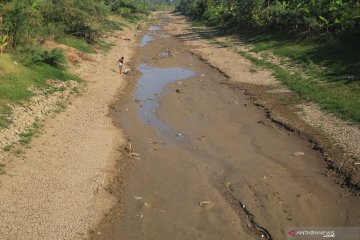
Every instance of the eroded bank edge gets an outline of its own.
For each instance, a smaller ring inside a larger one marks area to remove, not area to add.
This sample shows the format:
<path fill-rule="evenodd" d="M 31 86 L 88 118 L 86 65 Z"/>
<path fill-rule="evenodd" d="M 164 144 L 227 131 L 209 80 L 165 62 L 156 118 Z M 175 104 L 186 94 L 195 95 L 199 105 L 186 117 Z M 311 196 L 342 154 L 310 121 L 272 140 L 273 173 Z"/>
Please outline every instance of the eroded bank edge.
<path fill-rule="evenodd" d="M 230 80 L 230 76 L 224 71 L 218 67 L 210 63 L 208 58 L 190 47 L 190 52 L 204 62 L 224 75 L 229 80 L 221 83 L 240 90 L 241 90 L 247 95 L 254 105 L 261 108 L 269 119 L 275 124 L 285 130 L 295 133 L 304 140 L 310 143 L 311 147 L 310 148 L 314 150 L 319 151 L 323 158 L 326 168 L 336 174 L 337 177 L 341 179 L 338 183 L 342 186 L 344 186 L 351 190 L 358 192 L 360 189 L 360 178 L 355 175 L 354 169 L 347 155 L 343 154 L 343 150 L 336 146 L 334 147 L 330 139 L 322 132 L 300 119 L 290 107 L 282 106 L 278 101 L 275 105 L 268 104 L 268 100 L 263 93 L 267 91 L 266 86 L 249 84 L 232 81 Z M 292 115 L 290 121 L 286 120 L 288 115 Z M 184 42 L 180 37 L 178 39 Z M 289 96 L 285 96 L 289 100 Z M 350 162 L 347 164 L 343 163 Z"/>

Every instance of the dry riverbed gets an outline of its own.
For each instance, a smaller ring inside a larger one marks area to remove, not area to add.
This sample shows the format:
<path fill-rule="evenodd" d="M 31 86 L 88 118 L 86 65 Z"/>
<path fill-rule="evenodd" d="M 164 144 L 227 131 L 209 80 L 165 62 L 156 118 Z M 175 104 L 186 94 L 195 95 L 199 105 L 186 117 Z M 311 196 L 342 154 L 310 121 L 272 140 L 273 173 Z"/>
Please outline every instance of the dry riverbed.
<path fill-rule="evenodd" d="M 131 83 L 112 106 L 114 123 L 125 131 L 131 143 L 126 146 L 126 158 L 135 163 L 126 181 L 119 181 L 111 187 L 111 192 L 118 191 L 119 202 L 93 231 L 91 239 L 284 239 L 289 226 L 360 226 L 360 209 L 354 207 L 360 204 L 359 193 L 348 185 L 326 165 L 328 154 L 313 139 L 311 128 L 306 129 L 309 133 L 297 130 L 301 122 L 293 110 L 273 102 L 279 99 L 267 100 L 271 110 L 257 99 L 264 90 L 263 85 L 281 86 L 267 71 L 251 72 L 252 64 L 229 50 L 212 46 L 205 40 L 188 31 L 189 25 L 179 16 L 160 13 L 158 21 L 144 30 L 138 51 L 133 60 L 141 75 Z M 289 91 L 279 91 L 290 95 Z M 247 85 L 254 82 L 258 85 Z"/>
<path fill-rule="evenodd" d="M 58 113 L 45 118 L 44 127 L 40 133 L 20 155 L 3 155 L 6 162 L 6 174 L 0 176 L 0 239 L 144 239 L 148 240 L 189 239 L 285 239 L 288 228 L 296 226 L 360 226 L 359 192 L 338 174 L 329 161 L 343 154 L 335 148 L 327 149 L 330 145 L 324 137 L 300 118 L 296 109 L 280 103 L 284 98 L 289 99 L 294 96 L 265 70 L 251 71 L 253 65 L 232 50 L 214 45 L 193 31 L 183 17 L 167 13 L 158 13 L 156 22 L 144 27 L 139 39 L 140 29 L 129 29 L 108 37 L 115 45 L 108 54 L 89 56 L 75 71 L 87 84 L 81 94 Z M 119 75 L 114 64 L 120 56 L 124 56 L 126 64 L 133 69 L 128 75 Z M 36 117 L 36 107 L 41 107 L 35 99 L 29 110 L 19 112 Z M 53 105 L 44 104 L 45 112 Z M 26 127 L 29 121 L 18 121 Z M 69 89 L 78 86 L 68 85 Z"/>

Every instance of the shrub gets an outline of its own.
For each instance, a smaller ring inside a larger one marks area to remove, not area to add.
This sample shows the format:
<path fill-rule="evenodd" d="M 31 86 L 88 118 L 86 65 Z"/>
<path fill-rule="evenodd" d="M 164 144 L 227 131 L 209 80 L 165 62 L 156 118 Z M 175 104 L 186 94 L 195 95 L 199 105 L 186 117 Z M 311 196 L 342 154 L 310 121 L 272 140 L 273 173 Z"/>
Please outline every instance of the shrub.
<path fill-rule="evenodd" d="M 30 66 L 36 64 L 44 63 L 57 68 L 64 68 L 65 66 L 66 61 L 65 56 L 62 50 L 56 48 L 49 51 L 38 47 L 32 46 L 33 47 L 29 47 L 21 49 L 21 52 L 23 56 L 22 61 L 26 66 Z"/>

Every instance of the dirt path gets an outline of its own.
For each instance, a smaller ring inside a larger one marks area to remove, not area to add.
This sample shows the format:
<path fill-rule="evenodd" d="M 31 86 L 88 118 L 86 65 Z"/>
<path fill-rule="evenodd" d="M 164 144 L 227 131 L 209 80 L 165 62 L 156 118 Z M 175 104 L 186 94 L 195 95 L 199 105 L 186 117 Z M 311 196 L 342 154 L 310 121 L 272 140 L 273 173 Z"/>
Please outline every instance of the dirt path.
<path fill-rule="evenodd" d="M 312 145 L 300 138 L 296 132 L 290 132 L 278 126 L 268 119 L 263 108 L 255 105 L 247 92 L 227 84 L 233 72 L 242 81 L 266 81 L 270 84 L 275 84 L 268 73 L 264 72 L 254 75 L 250 70 L 251 64 L 226 50 L 210 48 L 205 51 L 216 51 L 214 61 L 229 63 L 230 73 L 222 73 L 198 56 L 192 44 L 184 44 L 186 25 L 167 15 L 159 15 L 159 22 L 144 32 L 139 56 L 136 60 L 142 75 L 137 82 L 137 87 L 129 86 L 118 102 L 116 119 L 132 141 L 129 157 L 135 162 L 135 166 L 124 187 L 120 205 L 112 210 L 97 229 L 92 239 L 246 239 L 285 239 L 288 228 L 296 226 L 358 226 L 360 222 L 360 209 L 352 207 L 360 204 L 359 196 L 335 183 L 338 179 L 325 174 L 327 170 L 321 153 L 312 149 Z"/>
<path fill-rule="evenodd" d="M 69 105 L 66 110 L 45 122 L 45 128 L 42 135 L 35 139 L 23 157 L 13 159 L 11 163 L 12 167 L 7 168 L 7 174 L 0 177 L 0 239 L 10 240 L 15 239 L 52 239 L 82 239 L 86 237 L 91 226 L 97 223 L 117 200 L 104 190 L 112 176 L 116 174 L 118 170 L 114 167 L 120 155 L 118 149 L 125 141 L 122 131 L 114 126 L 111 119 L 108 115 L 108 107 L 117 92 L 125 86 L 126 78 L 113 71 L 116 62 L 120 55 L 128 59 L 132 53 L 133 41 L 126 41 L 114 36 L 109 38 L 116 45 L 108 54 L 95 56 L 96 62 L 84 62 L 76 71 L 81 77 L 87 81 L 86 91 Z M 123 34 L 133 37 L 134 30 L 128 29 Z"/>

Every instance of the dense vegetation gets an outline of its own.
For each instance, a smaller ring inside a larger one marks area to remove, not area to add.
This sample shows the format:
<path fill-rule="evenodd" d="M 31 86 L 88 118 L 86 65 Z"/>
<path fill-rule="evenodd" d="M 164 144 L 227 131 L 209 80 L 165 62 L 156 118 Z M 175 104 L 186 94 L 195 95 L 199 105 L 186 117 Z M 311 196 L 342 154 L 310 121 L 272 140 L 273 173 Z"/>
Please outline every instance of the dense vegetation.
<path fill-rule="evenodd" d="M 57 37 L 68 34 L 85 38 L 89 42 L 95 41 L 97 37 L 108 22 L 105 17 L 110 13 L 117 13 L 123 16 L 126 16 L 137 13 L 147 13 L 147 8 L 146 3 L 134 0 L 0 0 L 1 32 L 1 39 L 5 38 L 11 47 L 15 48 L 19 45 L 25 45 L 32 44 L 37 41 L 41 41 L 42 38 L 51 35 Z"/>
<path fill-rule="evenodd" d="M 205 20 L 209 24 L 231 24 L 249 28 L 260 29 L 272 28 L 286 30 L 293 30 L 311 32 L 328 32 L 334 34 L 342 34 L 357 39 L 360 37 L 360 0 L 181 0 L 178 9 L 191 18 Z"/>
<path fill-rule="evenodd" d="M 27 99 L 34 94 L 29 90 L 30 86 L 41 88 L 47 88 L 46 79 L 57 79 L 61 81 L 72 79 L 77 79 L 77 77 L 66 72 L 66 59 L 63 51 L 59 49 L 50 50 L 43 47 L 43 43 L 49 39 L 75 48 L 86 53 L 94 53 L 92 45 L 96 44 L 101 47 L 109 47 L 100 38 L 103 33 L 114 30 L 120 30 L 122 26 L 121 21 L 110 20 L 109 15 L 117 15 L 130 21 L 136 21 L 149 12 L 149 2 L 138 0 L 0 0 L 0 128 L 5 127 L 11 122 L 9 117 L 10 111 L 8 103 L 20 102 Z"/>

